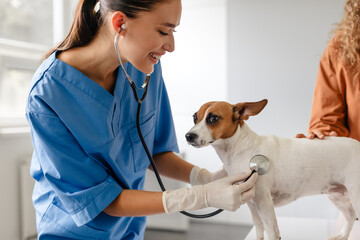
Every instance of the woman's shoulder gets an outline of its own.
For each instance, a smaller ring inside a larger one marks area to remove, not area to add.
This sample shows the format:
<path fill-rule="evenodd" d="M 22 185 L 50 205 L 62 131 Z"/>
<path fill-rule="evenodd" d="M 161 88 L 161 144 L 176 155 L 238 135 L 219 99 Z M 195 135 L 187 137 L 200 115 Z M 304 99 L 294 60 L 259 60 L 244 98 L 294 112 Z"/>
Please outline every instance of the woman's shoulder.
<path fill-rule="evenodd" d="M 320 61 L 323 63 L 326 63 L 332 65 L 341 65 L 343 64 L 342 60 L 341 45 L 338 35 L 334 35 L 329 41 L 324 51 Z"/>
<path fill-rule="evenodd" d="M 336 35 L 332 37 L 329 41 L 326 47 L 325 52 L 330 52 L 328 53 L 332 54 L 340 50 L 341 45 L 340 42 L 339 37 L 340 36 Z"/>
<path fill-rule="evenodd" d="M 55 52 L 43 61 L 34 74 L 32 80 L 30 87 L 28 96 L 27 109 L 29 111 L 38 111 L 45 105 L 48 107 L 55 105 L 61 104 L 62 102 L 58 100 L 63 98 L 62 96 L 64 92 L 69 90 L 69 87 L 65 84 L 70 80 L 66 80 L 68 74 L 67 66 L 56 57 L 57 52 Z"/>
<path fill-rule="evenodd" d="M 37 69 L 34 75 L 33 76 L 32 82 L 32 86 L 36 84 L 43 76 L 45 73 L 46 72 L 51 68 L 54 63 L 56 59 L 55 51 L 53 54 L 52 54 L 47 58 L 43 61 Z"/>
<path fill-rule="evenodd" d="M 45 98 L 46 98 L 48 88 L 53 88 L 52 83 L 51 76 L 53 75 L 52 70 L 55 59 L 55 55 L 53 54 L 46 59 L 42 62 L 36 71 L 33 76 L 28 95 L 26 107 L 26 112 L 39 112 L 45 114 L 54 114 L 50 111 L 49 106 L 47 106 Z M 44 105 L 46 106 L 39 108 L 39 106 L 43 106 Z"/>

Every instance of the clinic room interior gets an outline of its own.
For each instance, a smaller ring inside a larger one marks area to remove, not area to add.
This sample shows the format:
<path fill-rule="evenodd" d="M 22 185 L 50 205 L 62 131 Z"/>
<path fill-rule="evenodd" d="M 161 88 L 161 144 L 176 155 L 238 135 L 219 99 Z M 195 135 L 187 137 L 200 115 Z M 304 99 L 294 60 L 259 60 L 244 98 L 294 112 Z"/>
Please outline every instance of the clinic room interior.
<path fill-rule="evenodd" d="M 266 108 L 255 117 L 250 118 L 245 123 L 258 135 L 275 135 L 292 139 L 299 133 L 306 133 L 310 117 L 315 83 L 319 67 L 319 61 L 332 35 L 332 31 L 343 16 L 345 0 L 272 0 L 182 0 L 181 24 L 177 28 L 175 35 L 175 52 L 167 53 L 161 60 L 162 70 L 170 101 L 180 153 L 183 158 L 193 164 L 214 172 L 223 166 L 213 147 L 195 148 L 187 143 L 185 135 L 193 125 L 193 114 L 207 101 L 226 101 L 232 103 L 268 100 Z M 34 181 L 29 174 L 29 170 L 33 149 L 29 127 L 25 117 L 25 103 L 32 77 L 43 55 L 66 35 L 70 27 L 77 1 L 65 0 L 1 0 L 0 5 L 0 187 L 2 192 L 0 200 L 0 239 L 9 240 L 36 239 L 35 214 L 31 199 Z M 252 216 L 246 203 L 234 212 L 225 211 L 216 216 L 206 219 L 191 219 L 179 213 L 154 215 L 148 217 L 144 239 L 150 240 L 173 239 L 209 240 L 214 239 L 255 239 Z M 317 240 L 326 239 L 333 234 L 337 226 L 339 212 L 324 194 L 299 199 L 275 210 L 280 229 L 290 240 L 303 239 Z M 161 191 L 152 171 L 147 170 L 145 190 Z M 168 189 L 176 189 L 189 185 L 165 178 L 164 183 Z M 212 210 L 208 208 L 195 212 L 206 213 Z M 307 232 L 313 232 L 312 238 L 307 238 Z"/>

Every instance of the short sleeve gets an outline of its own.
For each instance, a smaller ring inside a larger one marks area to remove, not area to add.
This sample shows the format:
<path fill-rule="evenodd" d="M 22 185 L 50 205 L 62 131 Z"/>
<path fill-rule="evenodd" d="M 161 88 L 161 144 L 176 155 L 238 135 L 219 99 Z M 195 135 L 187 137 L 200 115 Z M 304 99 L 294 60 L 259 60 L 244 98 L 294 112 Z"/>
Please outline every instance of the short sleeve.
<path fill-rule="evenodd" d="M 168 151 L 179 152 L 177 141 L 174 124 L 169 100 L 165 84 L 161 76 L 160 82 L 159 95 L 159 104 L 157 117 L 156 122 L 156 127 L 154 147 L 154 154 Z"/>
<path fill-rule="evenodd" d="M 120 186 L 109 173 L 109 171 L 96 160 L 89 157 L 59 118 L 56 116 L 28 112 L 26 116 L 31 127 L 34 149 L 34 155 L 40 163 L 41 169 L 41 176 L 37 176 L 33 171 L 32 174 L 35 178 L 40 178 L 44 177 L 54 190 L 59 198 L 62 204 L 78 226 L 80 226 L 90 221 L 100 213 L 119 195 L 122 190 Z"/>

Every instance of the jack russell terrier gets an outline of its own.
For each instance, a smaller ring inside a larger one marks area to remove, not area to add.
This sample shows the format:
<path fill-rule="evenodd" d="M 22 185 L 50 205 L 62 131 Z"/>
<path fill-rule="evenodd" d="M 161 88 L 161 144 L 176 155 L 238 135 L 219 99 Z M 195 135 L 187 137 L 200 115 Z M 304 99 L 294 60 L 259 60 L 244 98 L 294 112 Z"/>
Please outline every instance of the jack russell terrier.
<path fill-rule="evenodd" d="M 276 240 L 281 239 L 274 208 L 287 204 L 301 197 L 318 194 L 328 194 L 329 198 L 345 217 L 345 223 L 340 233 L 328 239 L 335 240 L 347 240 L 355 220 L 360 216 L 360 142 L 349 138 L 341 137 L 328 137 L 324 140 L 315 139 L 311 140 L 304 138 L 282 138 L 274 136 L 260 136 L 253 132 L 245 123 L 248 118 L 261 112 L 267 103 L 267 99 L 257 102 L 239 103 L 235 105 L 224 102 L 209 102 L 203 105 L 193 116 L 195 125 L 186 135 L 187 142 L 195 147 L 203 147 L 211 144 L 215 149 L 221 160 L 228 175 L 232 175 L 249 170 L 249 159 L 258 154 L 266 156 L 270 162 L 270 169 L 265 175 L 259 176 L 256 185 L 256 193 L 254 198 L 248 203 L 256 230 L 257 240 L 264 240 L 264 230 L 270 240 Z"/>

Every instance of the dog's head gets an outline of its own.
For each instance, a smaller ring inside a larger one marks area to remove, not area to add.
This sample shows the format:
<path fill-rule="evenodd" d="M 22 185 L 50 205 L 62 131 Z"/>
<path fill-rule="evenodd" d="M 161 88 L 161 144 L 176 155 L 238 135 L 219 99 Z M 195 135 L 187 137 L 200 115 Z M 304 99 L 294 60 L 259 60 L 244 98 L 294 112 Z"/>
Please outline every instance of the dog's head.
<path fill-rule="evenodd" d="M 253 102 L 239 103 L 235 105 L 232 105 L 226 102 L 210 102 L 206 103 L 192 116 L 195 124 L 185 136 L 188 143 L 195 147 L 202 147 L 213 143 L 219 139 L 225 139 L 233 136 L 239 126 L 243 126 L 245 120 L 246 120 L 251 116 L 258 115 L 266 105 L 268 101 L 265 99 L 258 102 Z"/>

